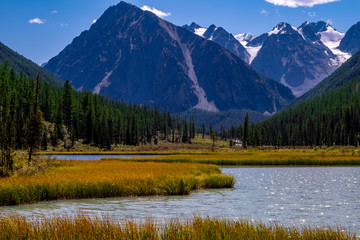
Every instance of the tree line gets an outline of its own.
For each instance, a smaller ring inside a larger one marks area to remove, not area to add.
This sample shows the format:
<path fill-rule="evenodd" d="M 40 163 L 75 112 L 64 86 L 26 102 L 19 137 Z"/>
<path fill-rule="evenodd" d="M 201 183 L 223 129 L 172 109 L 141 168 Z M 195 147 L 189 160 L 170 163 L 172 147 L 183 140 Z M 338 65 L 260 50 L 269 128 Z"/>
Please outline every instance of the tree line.
<path fill-rule="evenodd" d="M 78 141 L 101 148 L 111 149 L 112 145 L 123 145 L 156 144 L 160 141 L 191 143 L 191 139 L 195 137 L 195 127 L 193 119 L 186 120 L 178 116 L 174 116 L 168 111 L 164 111 L 144 105 L 128 104 L 124 102 L 112 100 L 106 97 L 88 92 L 80 92 L 73 89 L 69 81 L 65 82 L 63 87 L 58 87 L 45 82 L 41 82 L 39 77 L 36 81 L 22 73 L 18 74 L 5 63 L 0 68 L 0 148 L 0 173 L 13 168 L 11 159 L 12 151 L 18 149 L 28 149 L 30 154 L 29 161 L 33 152 L 38 148 L 45 150 L 51 145 L 56 146 L 62 144 L 64 148 L 70 149 Z"/>
<path fill-rule="evenodd" d="M 222 139 L 241 139 L 245 147 L 248 145 L 257 146 L 286 146 L 290 147 L 301 146 L 307 146 L 311 147 L 320 146 L 345 146 L 349 145 L 354 146 L 359 146 L 360 142 L 360 77 L 356 77 L 342 87 L 328 92 L 291 108 L 284 110 L 268 119 L 255 124 L 249 124 L 248 114 L 245 118 L 242 125 L 238 126 L 233 126 L 227 129 L 221 128 L 218 134 Z"/>

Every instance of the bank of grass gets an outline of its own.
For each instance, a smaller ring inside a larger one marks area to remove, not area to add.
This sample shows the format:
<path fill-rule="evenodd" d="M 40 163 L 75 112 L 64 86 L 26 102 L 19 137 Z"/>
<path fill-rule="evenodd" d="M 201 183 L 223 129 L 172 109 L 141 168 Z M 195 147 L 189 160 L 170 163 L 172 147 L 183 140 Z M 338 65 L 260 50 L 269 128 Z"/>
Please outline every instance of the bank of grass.
<path fill-rule="evenodd" d="M 178 162 L 187 163 L 198 163 L 207 164 L 226 165 L 249 166 L 360 166 L 360 155 L 359 150 L 344 150 L 340 149 L 328 151 L 324 150 L 320 151 L 310 150 L 295 150 L 287 149 L 289 150 L 265 151 L 260 151 L 256 150 L 228 153 L 205 153 L 173 154 L 154 157 L 138 157 L 129 159 L 117 158 L 111 158 L 114 160 L 144 162 L 163 162 L 174 163 Z M 106 157 L 102 159 L 107 159 Z"/>
<path fill-rule="evenodd" d="M 197 164 L 165 163 L 155 163 L 151 162 L 147 163 L 112 161 L 57 161 L 61 163 L 59 166 L 50 167 L 45 171 L 32 176 L 16 176 L 0 179 L 0 205 L 16 205 L 26 203 L 30 203 L 47 200 L 67 199 L 90 198 L 118 197 L 129 196 L 168 195 L 178 195 L 189 194 L 193 189 L 210 188 L 226 188 L 233 187 L 235 181 L 234 177 L 221 174 L 221 171 L 218 166 Z"/>
<path fill-rule="evenodd" d="M 74 217 L 65 216 L 45 218 L 40 221 L 28 221 L 24 217 L 16 216 L 2 216 L 0 219 L 0 238 L 3 239 L 107 239 L 146 239 L 150 240 L 167 239 L 220 239 L 224 240 L 243 239 L 297 239 L 301 240 L 320 239 L 357 239 L 355 234 L 347 232 L 340 228 L 333 229 L 324 227 L 320 228 L 311 228 L 305 227 L 299 228 L 293 227 L 287 228 L 276 224 L 268 225 L 241 220 L 238 221 L 215 218 L 208 218 L 194 217 L 190 219 L 176 219 L 167 221 L 163 224 L 149 219 L 141 223 L 129 220 L 122 223 L 116 222 L 106 218 L 93 217 L 80 214 Z"/>

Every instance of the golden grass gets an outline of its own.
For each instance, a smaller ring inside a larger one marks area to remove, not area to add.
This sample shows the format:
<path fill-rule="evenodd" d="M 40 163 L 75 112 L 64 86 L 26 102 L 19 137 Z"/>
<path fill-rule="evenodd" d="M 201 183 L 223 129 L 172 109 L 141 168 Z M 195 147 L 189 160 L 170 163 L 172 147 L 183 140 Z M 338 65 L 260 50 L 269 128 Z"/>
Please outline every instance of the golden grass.
<path fill-rule="evenodd" d="M 211 151 L 212 146 L 212 142 L 209 136 L 205 136 L 204 140 L 200 135 L 192 139 L 192 144 L 176 143 L 172 143 L 165 140 L 158 139 L 158 144 L 142 144 L 141 142 L 139 146 L 117 145 L 112 146 L 111 152 L 157 152 L 157 153 L 161 152 L 165 153 L 170 152 L 204 152 Z M 70 151 L 78 152 L 82 152 L 86 153 L 97 152 L 103 153 L 108 152 L 108 150 L 84 144 L 83 145 L 80 140 L 79 142 L 75 142 L 74 146 Z M 226 151 L 232 151 L 229 147 L 229 141 L 218 139 L 215 144 L 217 150 Z M 49 147 L 47 151 L 45 151 L 49 153 L 54 152 L 64 153 L 69 150 L 63 148 L 63 144 L 59 144 L 58 147 Z"/>
<path fill-rule="evenodd" d="M 74 217 L 55 217 L 45 218 L 39 222 L 31 222 L 20 216 L 2 216 L 0 219 L 0 238 L 3 239 L 106 239 L 147 239 L 151 240 L 166 239 L 221 239 L 225 240 L 242 239 L 292 239 L 299 240 L 322 239 L 356 239 L 356 235 L 346 232 L 339 228 L 335 229 L 327 228 L 296 228 L 294 227 L 288 228 L 275 224 L 268 226 L 261 223 L 253 223 L 243 220 L 238 221 L 214 218 L 207 218 L 195 217 L 191 219 L 176 219 L 166 222 L 164 225 L 149 219 L 144 222 L 140 223 L 133 221 L 127 221 L 121 224 L 105 218 L 92 217 L 81 214 Z"/>
<path fill-rule="evenodd" d="M 278 151 L 246 151 L 230 153 L 203 153 L 199 154 L 195 153 L 185 154 L 176 154 L 153 157 L 139 157 L 128 159 L 115 158 L 118 160 L 125 161 L 150 162 L 170 162 L 175 163 L 175 162 L 198 163 L 224 165 L 252 165 L 267 166 L 288 165 L 303 166 L 301 165 L 310 166 L 342 166 L 351 165 L 353 166 L 360 165 L 360 161 L 359 152 L 349 151 L 325 151 L 285 150 L 280 150 Z M 107 159 L 105 156 L 103 159 Z"/>
<path fill-rule="evenodd" d="M 158 195 L 174 195 L 189 194 L 191 190 L 202 188 L 213 188 L 232 187 L 236 181 L 232 176 L 222 175 L 219 167 L 212 165 L 190 164 L 146 163 L 111 161 L 59 161 L 63 164 L 57 167 L 52 167 L 43 173 L 32 176 L 24 176 L 12 177 L 0 179 L 0 205 L 15 205 L 25 203 L 29 203 L 46 200 L 86 198 L 103 197 L 137 196 Z"/>

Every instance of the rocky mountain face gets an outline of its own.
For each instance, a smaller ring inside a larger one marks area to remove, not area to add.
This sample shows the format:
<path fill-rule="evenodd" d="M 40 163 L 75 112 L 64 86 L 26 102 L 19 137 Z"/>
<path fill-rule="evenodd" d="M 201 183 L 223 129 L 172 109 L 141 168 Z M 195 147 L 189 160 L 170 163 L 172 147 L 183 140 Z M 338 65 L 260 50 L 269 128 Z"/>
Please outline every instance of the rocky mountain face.
<path fill-rule="evenodd" d="M 193 22 L 189 27 L 188 25 L 182 26 L 186 29 L 206 39 L 213 41 L 226 48 L 246 62 L 249 63 L 250 54 L 248 52 L 244 47 L 231 33 L 227 32 L 224 28 L 220 27 L 217 27 L 214 25 L 209 26 L 207 29 L 201 27 L 197 24 Z"/>
<path fill-rule="evenodd" d="M 343 39 L 341 40 L 339 48 L 342 51 L 347 52 L 351 54 L 353 54 L 360 50 L 360 21 L 359 21 L 348 30 L 345 35 Z"/>
<path fill-rule="evenodd" d="M 162 109 L 167 109 L 173 112 L 181 112 L 193 109 L 198 109 L 213 112 L 235 109 L 246 109 L 258 111 L 262 113 L 273 113 L 289 103 L 294 97 L 288 88 L 257 73 L 237 56 L 225 48 L 215 43 L 197 35 L 181 27 L 176 26 L 158 17 L 151 12 L 145 11 L 125 2 L 121 2 L 117 5 L 109 8 L 91 27 L 88 31 L 84 31 L 77 37 L 62 51 L 45 65 L 46 69 L 63 79 L 69 79 L 74 87 L 80 90 L 87 90 L 106 95 L 112 98 L 139 104 L 155 105 Z"/>

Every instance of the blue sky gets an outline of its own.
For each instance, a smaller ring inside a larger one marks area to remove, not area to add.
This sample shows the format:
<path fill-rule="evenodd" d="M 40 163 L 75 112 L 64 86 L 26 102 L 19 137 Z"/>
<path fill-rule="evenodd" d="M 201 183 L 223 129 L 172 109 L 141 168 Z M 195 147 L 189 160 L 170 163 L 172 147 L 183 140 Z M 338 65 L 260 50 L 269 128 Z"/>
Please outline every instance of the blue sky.
<path fill-rule="evenodd" d="M 360 0 L 220 0 L 138 0 L 127 0 L 138 7 L 146 6 L 153 7 L 165 13 L 164 19 L 178 25 L 190 24 L 193 20 L 204 27 L 214 24 L 223 27 L 234 35 L 240 33 L 252 33 L 256 35 L 269 31 L 279 22 L 286 22 L 298 27 L 303 21 L 331 21 L 333 26 L 340 31 L 345 32 L 360 19 Z M 109 6 L 117 4 L 120 0 L 61 0 L 57 1 L 47 0 L 0 0 L 0 41 L 14 50 L 35 62 L 41 64 L 58 54 L 61 50 L 83 31 L 89 29 L 93 20 L 97 19 Z"/>

